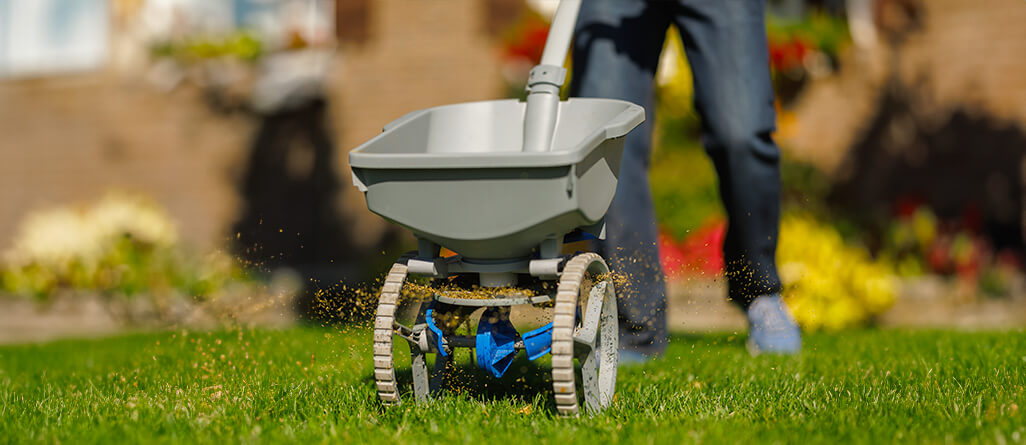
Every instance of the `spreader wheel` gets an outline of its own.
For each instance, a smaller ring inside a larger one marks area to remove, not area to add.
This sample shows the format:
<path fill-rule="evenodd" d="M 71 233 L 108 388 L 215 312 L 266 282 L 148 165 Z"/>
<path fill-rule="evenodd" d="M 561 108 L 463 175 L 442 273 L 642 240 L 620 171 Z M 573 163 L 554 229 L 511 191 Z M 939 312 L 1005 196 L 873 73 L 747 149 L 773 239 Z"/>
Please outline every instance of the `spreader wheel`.
<path fill-rule="evenodd" d="M 373 349 L 374 359 L 374 374 L 379 398 L 386 405 L 398 405 L 400 401 L 394 370 L 393 343 L 395 315 L 399 308 L 401 290 L 407 275 L 407 268 L 405 261 L 401 259 L 393 265 L 385 279 L 378 302 L 374 325 Z M 426 367 L 421 359 L 421 366 Z M 418 364 L 413 362 L 414 369 Z M 415 369 L 414 376 L 418 375 Z"/>
<path fill-rule="evenodd" d="M 561 415 L 572 416 L 579 413 L 574 357 L 580 363 L 583 394 L 588 413 L 598 413 L 611 403 L 615 390 L 618 356 L 618 328 L 616 299 L 612 281 L 607 278 L 608 268 L 603 259 L 596 253 L 584 253 L 576 256 L 567 263 L 560 277 L 555 303 L 552 336 L 552 362 L 553 386 L 557 410 Z"/>
<path fill-rule="evenodd" d="M 403 288 L 408 274 L 407 261 L 416 255 L 412 253 L 403 256 L 394 264 L 385 278 L 379 298 L 374 324 L 373 349 L 374 374 L 378 396 L 385 406 L 400 404 L 402 392 L 399 387 L 395 376 L 396 358 L 408 356 L 405 354 L 395 355 L 394 339 L 409 347 L 410 364 L 414 395 L 417 401 L 424 401 L 442 388 L 451 369 L 452 355 L 436 354 L 433 370 L 428 366 L 426 358 L 427 351 L 438 352 L 427 344 L 427 335 L 423 332 L 427 327 L 425 320 L 427 306 L 422 300 L 424 296 L 410 295 L 403 296 Z M 435 317 L 445 317 L 442 313 Z"/>

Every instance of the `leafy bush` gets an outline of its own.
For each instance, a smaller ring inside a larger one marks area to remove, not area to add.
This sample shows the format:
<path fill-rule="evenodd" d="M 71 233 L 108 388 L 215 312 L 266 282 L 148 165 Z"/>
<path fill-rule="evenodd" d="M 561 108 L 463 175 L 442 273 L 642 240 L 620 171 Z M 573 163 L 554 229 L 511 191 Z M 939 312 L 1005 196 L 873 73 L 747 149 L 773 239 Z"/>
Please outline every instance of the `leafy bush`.
<path fill-rule="evenodd" d="M 171 219 L 158 205 L 140 196 L 113 193 L 90 205 L 76 208 L 67 206 L 39 210 L 28 215 L 18 229 L 12 247 L 4 253 L 4 262 L 0 270 L 0 289 L 5 293 L 44 300 L 61 290 L 95 291 L 106 296 L 131 297 L 141 294 L 177 294 L 201 299 L 208 298 L 231 282 L 247 280 L 245 274 L 232 258 L 220 252 L 199 256 L 188 253 L 179 246 L 177 230 Z"/>
<path fill-rule="evenodd" d="M 161 41 L 151 46 L 151 54 L 158 58 L 171 58 L 186 62 L 223 58 L 229 58 L 247 61 L 255 61 L 266 53 L 263 42 L 250 32 L 241 30 L 224 35 L 216 36 L 194 36 L 182 39 Z"/>
<path fill-rule="evenodd" d="M 977 289 L 982 296 L 1006 297 L 1021 291 L 1020 283 L 1024 282 L 1022 252 L 1007 246 L 997 248 L 984 231 L 977 212 L 967 211 L 961 220 L 952 218 L 942 219 L 927 205 L 913 198 L 903 197 L 897 201 L 895 215 L 889 215 L 883 226 L 878 254 L 892 263 L 900 276 L 913 277 L 932 274 L 956 280 L 969 289 Z"/>
<path fill-rule="evenodd" d="M 787 71 L 798 65 L 808 64 L 806 57 L 812 52 L 820 53 L 829 59 L 831 66 L 836 66 L 841 49 L 851 40 L 847 22 L 844 18 L 816 11 L 801 20 L 784 20 L 769 15 L 767 22 L 767 31 L 770 50 L 771 66 L 776 71 Z"/>
<path fill-rule="evenodd" d="M 716 174 L 711 162 L 700 147 L 694 146 L 690 148 L 680 148 L 672 151 L 666 150 L 658 154 L 653 162 L 650 174 L 651 187 L 659 224 L 676 238 L 683 238 L 710 219 L 723 219 L 724 213 L 719 196 Z"/>
<path fill-rule="evenodd" d="M 839 65 L 839 53 L 849 39 L 849 34 L 846 20 L 824 13 L 813 13 L 801 20 L 782 20 L 770 16 L 767 25 L 770 63 L 773 82 L 778 101 L 786 106 L 794 100 L 804 88 L 809 79 L 823 77 L 833 73 Z"/>

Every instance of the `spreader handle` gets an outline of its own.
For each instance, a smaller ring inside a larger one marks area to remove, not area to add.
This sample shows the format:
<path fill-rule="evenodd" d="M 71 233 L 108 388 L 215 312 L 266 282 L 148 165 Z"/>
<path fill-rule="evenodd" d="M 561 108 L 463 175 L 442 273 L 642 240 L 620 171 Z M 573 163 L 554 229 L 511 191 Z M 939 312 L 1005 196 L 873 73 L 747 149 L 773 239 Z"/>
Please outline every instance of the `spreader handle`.
<path fill-rule="evenodd" d="M 547 65 L 562 66 L 569 50 L 582 0 L 562 0 L 558 6 L 551 25 L 540 64 Z"/>
<path fill-rule="evenodd" d="M 551 25 L 540 64 L 532 69 L 527 84 L 528 94 L 524 120 L 523 145 L 521 149 L 525 152 L 546 152 L 550 150 L 558 117 L 559 91 L 565 80 L 566 71 L 563 65 L 569 49 L 582 0 L 562 0 L 559 4 Z"/>

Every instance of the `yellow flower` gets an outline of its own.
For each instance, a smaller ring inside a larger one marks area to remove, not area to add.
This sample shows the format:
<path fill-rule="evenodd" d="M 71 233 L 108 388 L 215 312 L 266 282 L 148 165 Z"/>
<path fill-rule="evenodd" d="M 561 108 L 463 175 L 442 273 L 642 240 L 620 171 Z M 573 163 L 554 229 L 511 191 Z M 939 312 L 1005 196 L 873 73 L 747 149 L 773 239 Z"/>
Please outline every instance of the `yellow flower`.
<path fill-rule="evenodd" d="M 158 246 L 171 246 L 177 241 L 177 232 L 174 224 L 165 212 L 154 203 L 142 197 L 119 193 L 111 193 L 102 198 L 97 204 L 83 208 L 64 206 L 34 211 L 27 215 L 16 232 L 12 247 L 5 253 L 4 258 L 8 264 L 17 266 L 31 264 L 52 267 L 66 267 L 68 263 L 74 262 L 87 266 L 94 265 L 113 248 L 116 242 L 126 236 L 137 242 Z"/>
<path fill-rule="evenodd" d="M 100 240 L 114 239 L 127 236 L 135 241 L 151 245 L 167 246 L 172 245 L 177 241 L 177 231 L 174 224 L 166 213 L 155 203 L 143 197 L 114 192 L 104 196 L 95 206 L 91 207 L 87 215 L 90 228 Z"/>
<path fill-rule="evenodd" d="M 4 255 L 7 262 L 17 265 L 36 264 L 51 266 L 61 266 L 71 261 L 76 260 L 91 262 L 97 260 L 102 253 L 102 244 L 92 231 L 83 212 L 68 207 L 61 207 L 32 212 L 27 215 L 17 230 L 12 247 Z"/>
<path fill-rule="evenodd" d="M 778 251 L 781 276 L 785 286 L 784 294 L 797 321 L 807 330 L 827 329 L 836 331 L 863 323 L 890 307 L 894 300 L 896 292 L 895 283 L 885 263 L 872 260 L 864 249 L 846 244 L 838 232 L 831 227 L 820 223 L 810 216 L 802 214 L 791 214 L 782 218 Z"/>
<path fill-rule="evenodd" d="M 661 112 L 678 117 L 692 113 L 693 82 L 691 70 L 685 55 L 679 33 L 672 28 L 668 30 L 663 50 L 661 54 L 657 76 L 657 83 L 659 90 Z"/>

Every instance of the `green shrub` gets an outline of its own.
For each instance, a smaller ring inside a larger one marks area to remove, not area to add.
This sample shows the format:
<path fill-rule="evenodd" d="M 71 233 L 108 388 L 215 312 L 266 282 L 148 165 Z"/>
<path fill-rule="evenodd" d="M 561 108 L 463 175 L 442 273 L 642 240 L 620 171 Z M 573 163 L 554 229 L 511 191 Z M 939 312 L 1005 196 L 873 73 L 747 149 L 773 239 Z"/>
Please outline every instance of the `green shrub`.
<path fill-rule="evenodd" d="M 232 282 L 248 280 L 247 276 L 231 257 L 221 251 L 199 256 L 189 253 L 179 245 L 177 229 L 165 211 L 148 199 L 135 195 L 113 193 L 92 204 L 80 207 L 65 206 L 39 210 L 28 215 L 18 229 L 11 248 L 4 253 L 4 261 L 0 271 L 0 287 L 5 293 L 44 300 L 61 290 L 92 291 L 108 296 L 131 297 L 142 294 L 177 294 L 200 299 L 208 298 Z"/>

